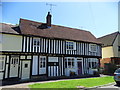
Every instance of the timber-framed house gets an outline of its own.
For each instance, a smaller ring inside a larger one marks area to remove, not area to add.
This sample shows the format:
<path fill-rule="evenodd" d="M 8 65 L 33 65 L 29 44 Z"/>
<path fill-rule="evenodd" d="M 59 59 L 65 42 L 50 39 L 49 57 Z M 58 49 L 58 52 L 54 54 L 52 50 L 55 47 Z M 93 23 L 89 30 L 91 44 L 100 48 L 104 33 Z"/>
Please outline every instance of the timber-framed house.
<path fill-rule="evenodd" d="M 77 76 L 94 75 L 94 71 L 98 69 L 99 65 L 99 60 L 101 57 L 101 43 L 88 31 L 72 28 L 56 25 L 52 25 L 51 22 L 51 15 L 49 11 L 48 14 L 46 18 L 46 23 L 42 23 L 25 19 L 20 19 L 19 25 L 18 26 L 2 23 L 1 24 L 2 27 L 0 29 L 2 30 L 0 34 L 0 44 L 2 48 L 1 47 L 0 64 L 0 80 L 4 81 L 5 80 L 30 80 L 35 78 L 40 79 L 48 78 L 52 77 L 56 77 L 58 78 L 64 76 L 68 77 L 73 75 Z"/>

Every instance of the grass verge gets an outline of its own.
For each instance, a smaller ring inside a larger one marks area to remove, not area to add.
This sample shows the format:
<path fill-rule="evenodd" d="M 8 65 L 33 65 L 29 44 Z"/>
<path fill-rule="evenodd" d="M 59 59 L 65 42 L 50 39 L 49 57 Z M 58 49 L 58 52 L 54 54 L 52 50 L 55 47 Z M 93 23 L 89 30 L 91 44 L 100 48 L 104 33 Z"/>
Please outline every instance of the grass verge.
<path fill-rule="evenodd" d="M 30 85 L 28 86 L 31 88 L 77 88 L 77 86 L 92 87 L 106 84 L 114 82 L 113 77 L 112 76 L 109 76 L 105 77 L 91 78 L 80 79 L 74 80 L 67 80 L 54 82 L 42 83 L 38 83 Z"/>

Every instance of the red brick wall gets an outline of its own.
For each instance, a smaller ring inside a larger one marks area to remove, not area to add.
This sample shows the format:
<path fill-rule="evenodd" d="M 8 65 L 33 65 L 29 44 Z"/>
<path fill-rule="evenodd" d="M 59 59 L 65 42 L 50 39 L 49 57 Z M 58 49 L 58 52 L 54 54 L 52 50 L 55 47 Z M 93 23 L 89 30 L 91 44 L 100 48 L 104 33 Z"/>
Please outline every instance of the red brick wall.
<path fill-rule="evenodd" d="M 111 63 L 111 58 L 102 58 L 104 59 L 100 59 L 100 67 L 104 67 L 104 63 Z"/>

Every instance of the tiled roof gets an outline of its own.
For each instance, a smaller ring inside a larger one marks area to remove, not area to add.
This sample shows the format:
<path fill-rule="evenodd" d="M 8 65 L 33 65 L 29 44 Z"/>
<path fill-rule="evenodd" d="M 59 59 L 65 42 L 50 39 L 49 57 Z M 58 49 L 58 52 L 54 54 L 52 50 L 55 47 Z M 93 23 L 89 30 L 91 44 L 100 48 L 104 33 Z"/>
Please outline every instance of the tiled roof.
<path fill-rule="evenodd" d="M 97 39 L 101 42 L 102 42 L 103 46 L 102 44 L 103 47 L 108 46 L 112 46 L 114 42 L 114 41 L 116 38 L 118 34 L 120 34 L 119 32 L 114 32 L 114 33 L 106 35 Z"/>
<path fill-rule="evenodd" d="M 0 32 L 8 33 L 19 34 L 16 30 L 15 32 L 15 25 L 8 24 L 4 23 L 0 23 Z"/>
<path fill-rule="evenodd" d="M 35 35 L 45 37 L 54 38 L 67 39 L 72 40 L 83 41 L 87 42 L 100 43 L 96 38 L 95 36 L 94 36 L 88 31 L 78 29 L 66 27 L 57 25 L 52 25 L 51 28 L 41 29 L 37 27 L 41 26 L 42 23 L 37 22 L 24 19 L 21 19 L 20 21 L 20 25 L 21 33 L 24 34 Z"/>
<path fill-rule="evenodd" d="M 57 25 L 52 25 L 51 28 L 46 28 L 46 24 L 45 24 L 38 22 L 33 21 L 24 19 L 20 19 L 20 22 L 19 27 L 14 27 L 13 29 L 13 26 L 5 24 L 3 24 L 2 29 L 3 31 L 1 32 L 11 33 L 18 34 L 31 35 L 44 37 L 51 38 L 57 38 L 62 39 L 73 40 L 80 41 L 89 42 L 101 44 L 102 43 L 98 41 L 94 35 L 93 35 L 88 31 L 78 29 L 66 27 Z M 42 29 L 41 27 L 42 25 Z"/>

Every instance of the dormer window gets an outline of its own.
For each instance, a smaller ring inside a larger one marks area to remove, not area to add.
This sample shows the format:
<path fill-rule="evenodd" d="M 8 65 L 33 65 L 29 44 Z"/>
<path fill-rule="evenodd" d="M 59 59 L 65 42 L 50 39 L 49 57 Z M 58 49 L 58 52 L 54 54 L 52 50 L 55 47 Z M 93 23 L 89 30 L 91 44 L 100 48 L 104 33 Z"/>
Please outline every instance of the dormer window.
<path fill-rule="evenodd" d="M 66 49 L 69 50 L 76 50 L 76 43 L 72 41 L 66 41 Z"/>

